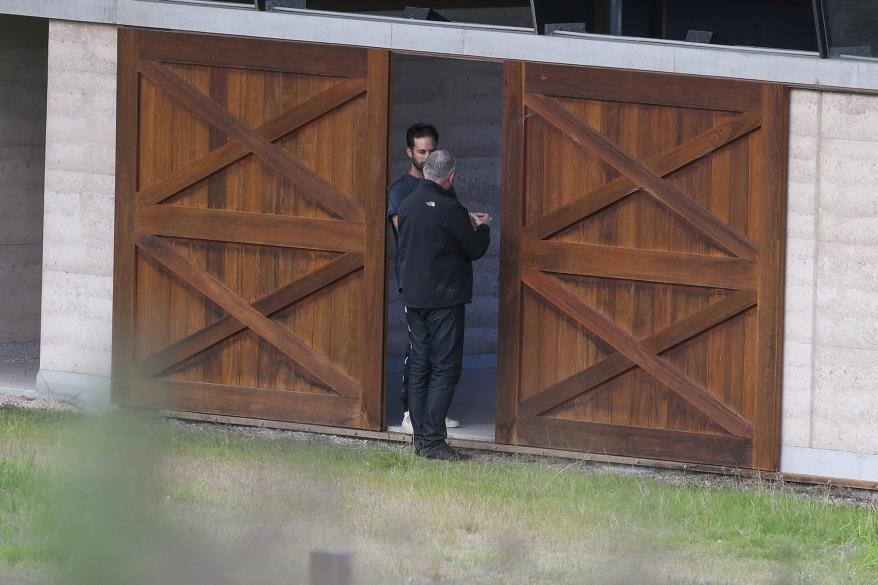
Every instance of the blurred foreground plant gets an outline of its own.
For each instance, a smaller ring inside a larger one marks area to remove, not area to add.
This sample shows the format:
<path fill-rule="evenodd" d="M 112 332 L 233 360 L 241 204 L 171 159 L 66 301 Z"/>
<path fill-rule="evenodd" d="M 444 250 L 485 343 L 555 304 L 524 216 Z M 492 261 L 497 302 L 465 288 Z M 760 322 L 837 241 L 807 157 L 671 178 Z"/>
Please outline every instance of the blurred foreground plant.
<path fill-rule="evenodd" d="M 170 444 L 152 417 L 140 413 L 118 412 L 99 417 L 90 417 L 65 430 L 55 506 L 57 525 L 53 546 L 59 554 L 63 581 L 72 585 L 86 585 L 142 583 L 160 552 L 159 548 L 174 536 L 169 527 L 163 522 L 160 508 L 162 497 L 160 463 Z"/>

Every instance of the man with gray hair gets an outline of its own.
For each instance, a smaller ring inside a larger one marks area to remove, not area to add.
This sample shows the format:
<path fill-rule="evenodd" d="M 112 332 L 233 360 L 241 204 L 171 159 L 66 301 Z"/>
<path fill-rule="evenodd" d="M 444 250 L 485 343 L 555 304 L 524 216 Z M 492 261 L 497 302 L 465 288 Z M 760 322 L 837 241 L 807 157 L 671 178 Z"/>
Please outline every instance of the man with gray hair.
<path fill-rule="evenodd" d="M 429 155 L 423 167 L 425 179 L 421 186 L 403 201 L 398 210 L 400 277 L 411 346 L 408 368 L 409 388 L 409 404 L 416 453 L 427 458 L 447 460 L 456 460 L 462 457 L 446 443 L 447 433 L 445 419 L 461 372 L 463 352 L 465 305 L 472 300 L 472 261 L 481 258 L 489 247 L 492 218 L 486 213 L 470 213 L 460 203 L 451 189 L 455 176 L 455 160 L 449 151 L 437 150 Z"/>

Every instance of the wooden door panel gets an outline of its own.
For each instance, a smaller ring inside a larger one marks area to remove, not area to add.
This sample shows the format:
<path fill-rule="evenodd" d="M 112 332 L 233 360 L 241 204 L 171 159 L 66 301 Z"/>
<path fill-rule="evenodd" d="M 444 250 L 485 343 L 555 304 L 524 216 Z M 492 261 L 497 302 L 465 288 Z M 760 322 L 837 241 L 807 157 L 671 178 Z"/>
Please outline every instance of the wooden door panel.
<path fill-rule="evenodd" d="M 501 253 L 501 340 L 497 440 L 519 444 L 772 469 L 778 465 L 780 304 L 782 284 L 786 90 L 772 85 L 534 64 L 507 63 L 505 80 L 504 237 Z"/>
<path fill-rule="evenodd" d="M 386 153 L 388 59 L 387 52 L 215 37 L 211 36 L 120 30 L 120 139 L 136 148 L 118 153 L 116 309 L 114 315 L 114 399 L 121 403 L 222 414 L 376 429 L 382 428 L 383 329 L 372 326 L 383 321 L 384 162 L 377 164 L 375 152 Z"/>

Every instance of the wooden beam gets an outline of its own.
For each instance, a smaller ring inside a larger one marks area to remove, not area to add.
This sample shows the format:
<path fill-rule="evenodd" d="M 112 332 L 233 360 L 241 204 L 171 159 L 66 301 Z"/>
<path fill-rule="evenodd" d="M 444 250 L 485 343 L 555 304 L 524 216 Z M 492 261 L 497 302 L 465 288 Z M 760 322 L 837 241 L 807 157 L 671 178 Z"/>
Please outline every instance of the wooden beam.
<path fill-rule="evenodd" d="M 636 367 L 635 363 L 620 353 L 615 353 L 589 366 L 584 370 L 540 391 L 521 403 L 519 410 L 523 416 L 539 416 L 573 399 L 591 392 L 610 380 Z M 672 348 L 753 307 L 756 303 L 756 295 L 754 290 L 742 290 L 732 294 L 640 341 L 645 349 L 657 355 Z"/>
<path fill-rule="evenodd" d="M 676 107 L 741 112 L 761 112 L 761 83 L 699 76 L 672 75 L 664 73 L 537 63 L 528 63 L 527 68 L 526 91 L 554 96 L 648 104 L 666 107 Z"/>
<path fill-rule="evenodd" d="M 367 68 L 362 49 L 319 43 L 247 38 L 193 33 L 149 30 L 141 32 L 144 40 L 138 53 L 141 59 L 160 62 L 193 64 L 219 68 L 223 67 L 313 75 L 329 75 L 347 78 L 362 78 L 366 76 Z"/>
<path fill-rule="evenodd" d="M 750 467 L 752 463 L 752 442 L 749 438 L 726 435 L 720 435 L 587 422 L 542 418 L 521 418 L 517 423 L 517 431 L 521 444 L 546 447 L 556 449 L 607 454 L 631 457 L 635 456 L 666 459 L 742 467 Z"/>
<path fill-rule="evenodd" d="M 757 249 L 755 244 L 670 183 L 657 176 L 644 164 L 630 156 L 613 143 L 565 110 L 556 100 L 541 95 L 525 94 L 525 104 L 554 126 L 569 136 L 577 143 L 590 151 L 641 186 L 688 224 L 692 226 L 719 247 L 736 256 L 749 258 L 755 256 Z"/>
<path fill-rule="evenodd" d="M 525 168 L 524 132 L 525 128 L 524 108 L 522 100 L 524 63 L 509 60 L 504 65 L 503 82 L 502 179 L 502 203 L 501 207 L 503 234 L 500 244 L 500 284 L 498 342 L 498 380 L 496 404 L 496 441 L 501 442 L 514 442 L 514 424 L 516 419 L 520 378 L 522 317 L 521 312 L 522 287 L 520 276 L 521 231 L 524 206 Z"/>
<path fill-rule="evenodd" d="M 361 252 L 364 246 L 365 234 L 364 224 L 345 221 L 295 217 L 270 214 L 195 208 L 167 205 L 154 205 L 136 208 L 135 232 L 141 235 L 157 235 L 215 241 L 305 249 L 347 252 Z"/>
<path fill-rule="evenodd" d="M 137 246 L 178 277 L 268 342 L 318 379 L 332 388 L 341 395 L 352 398 L 359 398 L 361 394 L 361 386 L 356 380 L 340 370 L 325 357 L 308 346 L 285 328 L 261 314 L 244 299 L 220 281 L 177 252 L 173 247 L 154 236 L 141 236 L 136 239 Z"/>
<path fill-rule="evenodd" d="M 359 399 L 342 397 L 334 395 L 300 392 L 164 379 L 139 379 L 134 381 L 134 394 L 129 404 L 148 408 L 177 410 L 218 415 L 234 415 L 272 420 L 297 421 L 344 427 L 358 427 L 363 425 Z"/>
<path fill-rule="evenodd" d="M 635 338 L 598 311 L 584 303 L 575 295 L 567 290 L 557 278 L 532 270 L 522 270 L 522 281 L 557 309 L 588 329 L 633 362 L 715 423 L 734 435 L 744 437 L 753 437 L 752 424 L 713 395 L 710 391 L 668 362 L 647 349 Z"/>
<path fill-rule="evenodd" d="M 199 89 L 193 86 L 167 67 L 154 62 L 140 61 L 139 66 L 140 72 L 148 77 L 160 87 L 189 108 L 197 116 L 212 124 L 252 152 L 303 190 L 303 194 L 323 209 L 343 219 L 362 221 L 364 216 L 363 210 L 352 198 L 318 175 L 311 169 L 291 156 L 279 146 L 264 139 L 242 121 L 231 114 Z"/>
<path fill-rule="evenodd" d="M 759 164 L 764 171 L 752 177 L 751 193 L 759 199 L 753 204 L 761 235 L 760 264 L 760 280 L 758 284 L 759 308 L 757 315 L 758 352 L 756 356 L 754 420 L 756 435 L 754 446 L 755 467 L 773 471 L 780 468 L 782 412 L 781 408 L 783 367 L 785 251 L 787 220 L 787 187 L 790 98 L 789 88 L 780 85 L 766 84 L 763 88 L 763 114 L 765 125 L 761 133 L 762 143 L 752 155 L 761 157 Z"/>
<path fill-rule="evenodd" d="M 759 128 L 762 118 L 757 114 L 747 112 L 715 127 L 667 153 L 653 158 L 645 162 L 645 166 L 658 177 L 664 177 L 712 153 Z M 528 224 L 523 231 L 526 237 L 544 239 L 566 228 L 607 207 L 641 188 L 627 176 L 621 176 L 579 199 L 556 210 Z"/>
<path fill-rule="evenodd" d="M 253 152 L 239 142 L 229 142 L 204 156 L 186 165 L 158 181 L 142 188 L 137 194 L 138 204 L 157 204 L 197 182 L 223 169 Z M 339 84 L 267 122 L 255 130 L 255 134 L 265 141 L 273 142 L 292 132 L 356 97 L 366 91 L 365 79 L 352 79 Z"/>
<path fill-rule="evenodd" d="M 347 253 L 336 258 L 325 265 L 253 303 L 252 308 L 267 317 L 299 301 L 361 268 L 363 264 L 363 257 L 361 253 Z M 149 356 L 136 365 L 137 373 L 143 377 L 156 376 L 169 368 L 194 356 L 245 328 L 242 323 L 229 314 L 218 321 Z"/>
<path fill-rule="evenodd" d="M 137 128 L 140 80 L 136 65 L 141 32 L 133 29 L 118 28 L 118 44 L 115 195 L 115 243 L 113 268 L 112 323 L 111 396 L 113 403 L 121 403 L 129 398 L 134 356 L 136 275 L 135 268 L 136 247 L 133 238 L 135 192 L 137 188 L 139 149 Z"/>
<path fill-rule="evenodd" d="M 549 272 L 598 277 L 732 289 L 739 288 L 755 288 L 756 283 L 755 264 L 752 260 L 636 249 L 597 245 L 525 239 L 522 243 L 522 263 L 523 267 Z"/>
<path fill-rule="evenodd" d="M 384 374 L 385 358 L 386 301 L 387 285 L 386 270 L 387 198 L 388 143 L 390 96 L 390 52 L 382 49 L 369 49 L 368 54 L 368 88 L 366 108 L 366 131 L 364 136 L 353 136 L 362 141 L 356 150 L 362 162 L 353 167 L 368 170 L 361 178 L 365 215 L 364 264 L 362 294 L 365 300 L 360 318 L 363 345 L 359 353 L 361 378 L 364 390 L 362 404 L 366 429 L 377 430 L 384 427 L 385 409 L 385 378 Z"/>

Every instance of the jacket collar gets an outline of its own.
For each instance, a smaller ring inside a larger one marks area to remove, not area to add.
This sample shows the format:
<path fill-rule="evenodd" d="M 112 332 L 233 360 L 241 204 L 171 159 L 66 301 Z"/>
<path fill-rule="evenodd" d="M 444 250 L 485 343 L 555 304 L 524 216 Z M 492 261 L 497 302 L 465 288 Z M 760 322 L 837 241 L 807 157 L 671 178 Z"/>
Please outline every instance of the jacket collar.
<path fill-rule="evenodd" d="M 428 179 L 424 179 L 422 185 L 422 186 L 432 190 L 444 196 L 452 198 L 456 198 L 456 194 L 452 191 L 444 188 L 437 183 Z"/>

